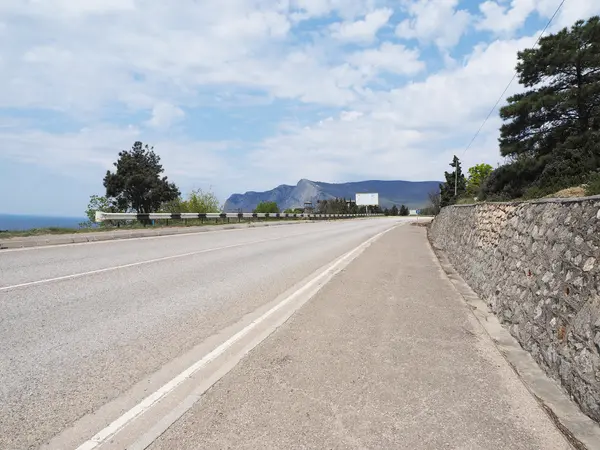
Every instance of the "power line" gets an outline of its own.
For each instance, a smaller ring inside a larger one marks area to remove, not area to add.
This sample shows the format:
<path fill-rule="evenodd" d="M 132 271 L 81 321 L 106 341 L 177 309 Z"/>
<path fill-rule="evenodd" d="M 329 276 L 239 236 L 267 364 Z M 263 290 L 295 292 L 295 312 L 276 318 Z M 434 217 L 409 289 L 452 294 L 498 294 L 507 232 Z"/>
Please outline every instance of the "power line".
<path fill-rule="evenodd" d="M 516 69 L 511 79 L 494 105 L 479 128 L 470 142 L 463 152 L 463 157 L 476 139 L 487 122 L 496 109 L 502 99 L 515 79 L 517 75 Z M 562 7 L 566 0 L 562 0 L 561 2 L 549 20 L 544 28 L 539 35 L 536 41 L 532 47 L 533 48 L 537 45 L 552 22 Z"/>

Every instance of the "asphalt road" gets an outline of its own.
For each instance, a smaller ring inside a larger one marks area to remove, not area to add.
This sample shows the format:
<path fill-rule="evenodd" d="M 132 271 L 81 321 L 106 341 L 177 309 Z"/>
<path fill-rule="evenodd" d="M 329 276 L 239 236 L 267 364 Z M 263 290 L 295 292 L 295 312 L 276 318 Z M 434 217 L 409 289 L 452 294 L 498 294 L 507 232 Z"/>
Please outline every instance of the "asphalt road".
<path fill-rule="evenodd" d="M 138 400 L 133 388 L 148 379 L 148 390 L 177 373 L 177 361 L 197 346 L 275 299 L 321 267 L 402 219 L 371 219 L 365 220 L 301 224 L 290 226 L 220 231 L 205 233 L 15 250 L 0 250 L 0 449 L 36 448 L 50 442 L 53 437 L 69 431 L 78 420 L 86 419 L 85 425 L 72 432 L 73 443 L 82 436 L 88 438 Z M 102 410 L 108 403 L 115 407 Z"/>

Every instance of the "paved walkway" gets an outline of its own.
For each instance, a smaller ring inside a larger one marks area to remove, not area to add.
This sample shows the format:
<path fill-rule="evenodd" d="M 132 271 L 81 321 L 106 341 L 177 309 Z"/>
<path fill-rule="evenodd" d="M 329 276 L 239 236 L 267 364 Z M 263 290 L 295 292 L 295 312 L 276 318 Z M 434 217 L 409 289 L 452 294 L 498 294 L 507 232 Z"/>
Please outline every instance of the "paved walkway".
<path fill-rule="evenodd" d="M 151 449 L 295 449 L 299 448 L 330 449 L 567 449 L 571 447 L 511 369 L 442 271 L 427 243 L 424 228 L 406 225 L 386 234 L 325 287 L 284 325 L 215 385 L 199 402 L 152 445 Z"/>

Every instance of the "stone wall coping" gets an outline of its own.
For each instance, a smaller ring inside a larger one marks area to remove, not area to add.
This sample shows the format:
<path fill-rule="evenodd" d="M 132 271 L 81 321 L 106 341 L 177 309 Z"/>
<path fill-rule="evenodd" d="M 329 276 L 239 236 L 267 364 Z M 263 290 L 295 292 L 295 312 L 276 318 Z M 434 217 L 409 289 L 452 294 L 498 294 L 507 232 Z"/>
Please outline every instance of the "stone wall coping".
<path fill-rule="evenodd" d="M 600 201 L 600 195 L 596 195 L 594 196 L 566 198 L 544 198 L 540 199 L 516 201 L 498 202 L 485 202 L 469 204 L 457 204 L 448 206 L 444 208 L 456 207 L 458 208 L 465 207 L 474 207 L 486 205 L 513 206 L 523 204 L 546 204 L 550 203 L 561 204 L 592 202 Z"/>

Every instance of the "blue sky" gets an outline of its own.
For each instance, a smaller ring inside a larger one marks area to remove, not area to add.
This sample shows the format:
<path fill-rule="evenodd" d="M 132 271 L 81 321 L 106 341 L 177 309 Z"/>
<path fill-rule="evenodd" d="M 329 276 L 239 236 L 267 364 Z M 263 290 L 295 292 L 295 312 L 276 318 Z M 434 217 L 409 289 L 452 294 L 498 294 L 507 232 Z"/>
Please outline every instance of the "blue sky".
<path fill-rule="evenodd" d="M 439 180 L 455 152 L 459 157 L 513 74 L 517 51 L 531 45 L 561 0 L 235 0 L 179 0 L 172 2 L 153 0 L 2 0 L 0 10 L 0 212 L 81 216 L 91 194 L 103 194 L 102 179 L 120 150 L 130 148 L 137 139 L 154 146 L 168 175 L 185 193 L 194 188 L 212 189 L 223 202 L 231 193 L 269 189 L 280 184 L 294 184 L 301 178 L 332 182 L 372 179 Z M 495 114 L 464 157 L 465 165 L 500 162 L 497 146 L 499 120 Z M 551 32 L 600 12 L 598 0 L 568 0 L 551 27 Z M 516 82 L 507 95 L 520 89 Z"/>

